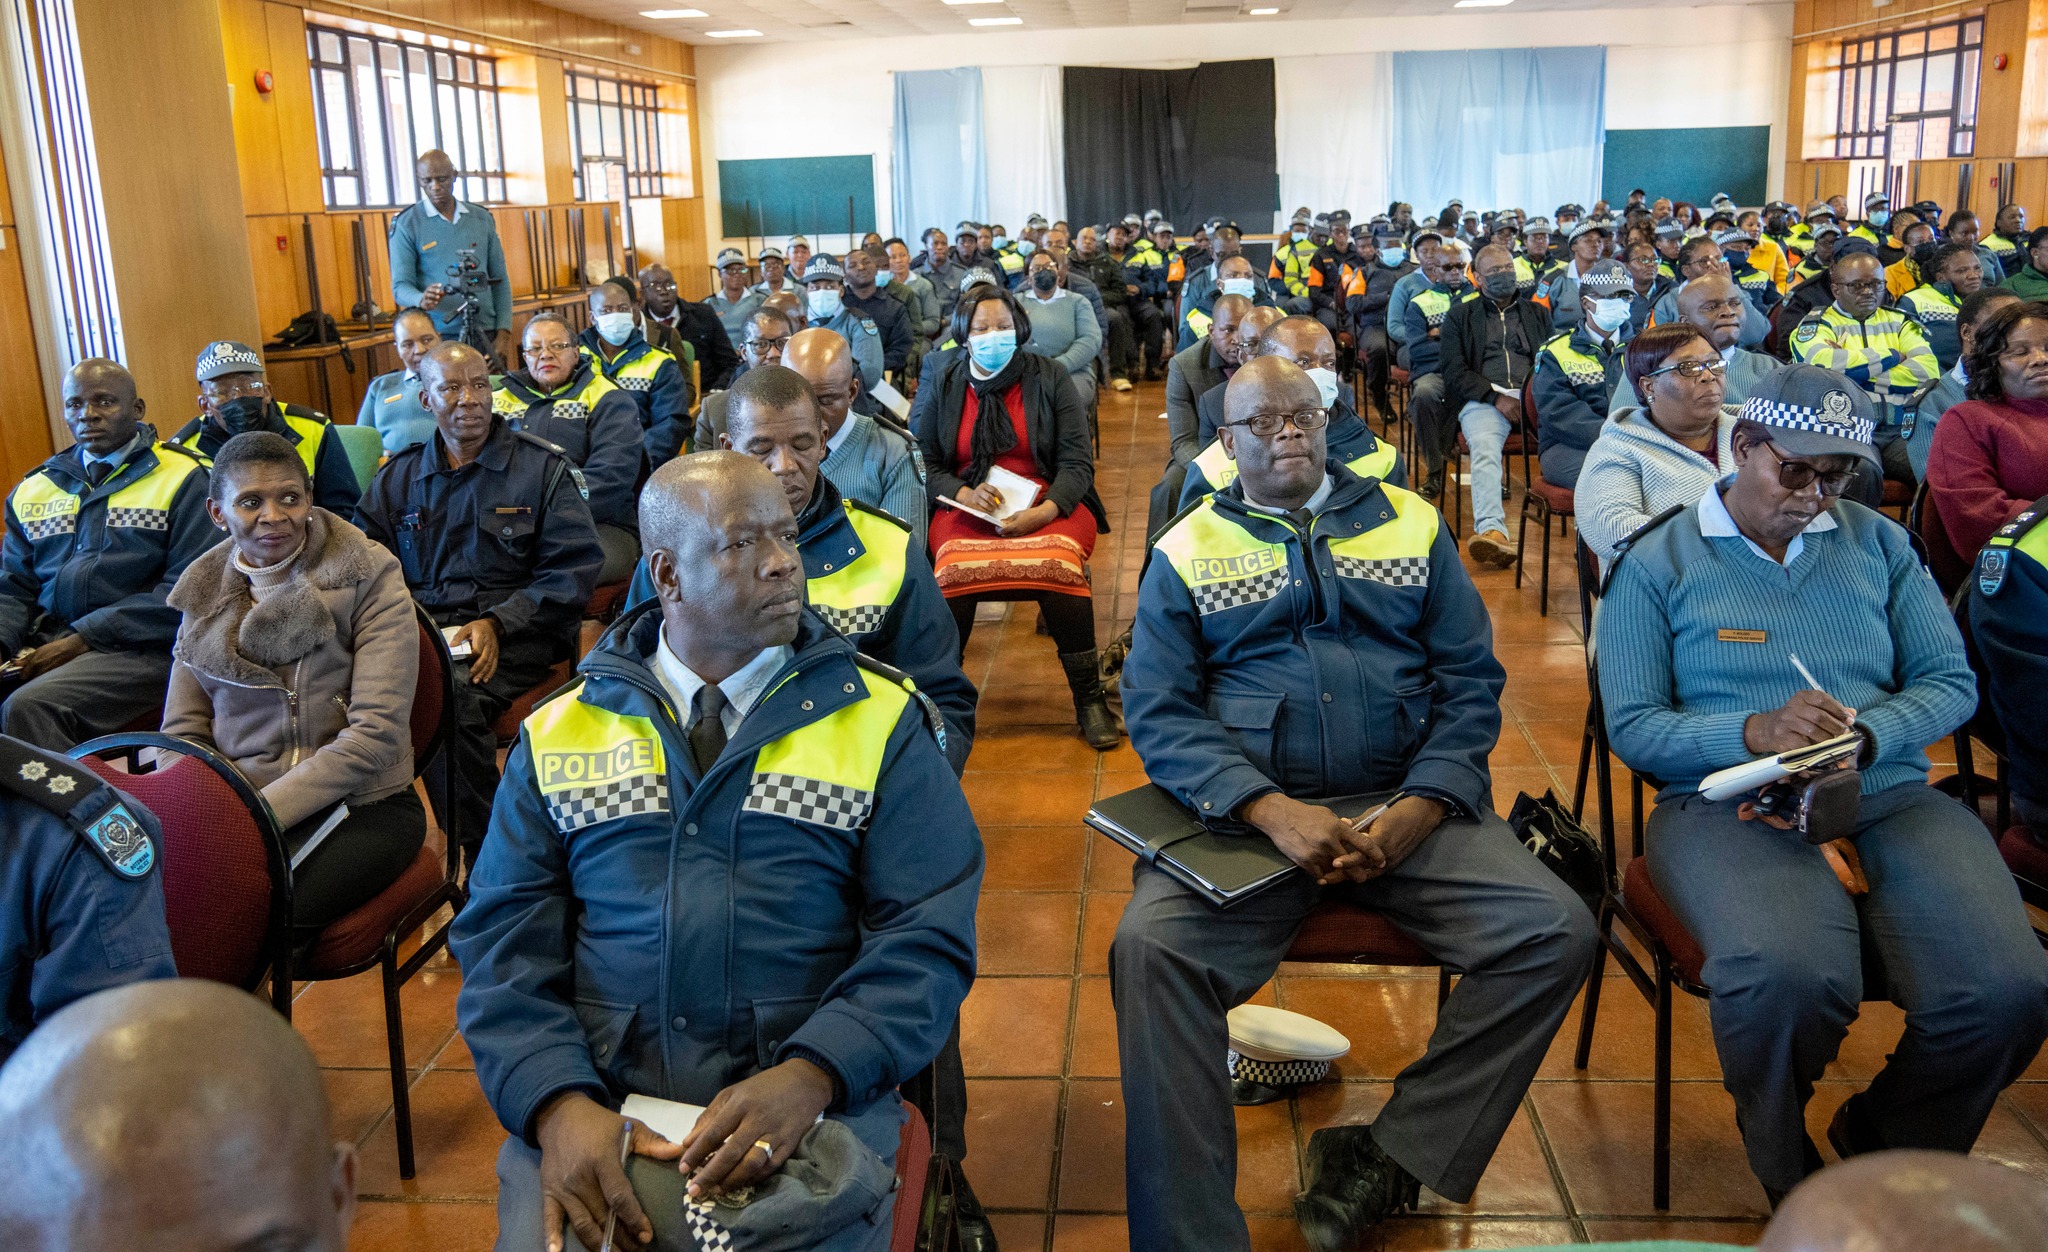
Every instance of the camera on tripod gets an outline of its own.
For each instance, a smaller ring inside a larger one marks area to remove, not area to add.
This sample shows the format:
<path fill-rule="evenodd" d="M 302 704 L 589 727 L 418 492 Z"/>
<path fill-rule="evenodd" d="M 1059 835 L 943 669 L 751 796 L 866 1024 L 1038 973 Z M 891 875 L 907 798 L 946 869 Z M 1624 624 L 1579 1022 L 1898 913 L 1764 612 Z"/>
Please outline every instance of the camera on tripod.
<path fill-rule="evenodd" d="M 476 256 L 476 247 L 472 245 L 461 249 L 458 257 L 444 269 L 448 280 L 444 285 L 447 293 L 443 298 L 457 329 L 457 340 L 476 348 L 488 357 L 493 349 L 490 334 L 478 321 L 481 304 L 479 293 L 489 280 Z"/>

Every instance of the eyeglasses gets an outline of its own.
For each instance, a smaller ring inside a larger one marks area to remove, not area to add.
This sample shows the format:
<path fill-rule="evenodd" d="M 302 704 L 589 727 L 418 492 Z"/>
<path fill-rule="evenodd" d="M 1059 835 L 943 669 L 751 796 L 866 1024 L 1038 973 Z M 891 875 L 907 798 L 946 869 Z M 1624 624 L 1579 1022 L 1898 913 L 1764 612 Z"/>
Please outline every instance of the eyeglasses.
<path fill-rule="evenodd" d="M 647 282 L 642 284 L 642 292 L 647 293 L 672 293 L 678 290 L 676 282 L 671 281 L 667 282 Z M 740 265 L 742 270 L 744 272 L 744 265 Z"/>
<path fill-rule="evenodd" d="M 217 401 L 224 401 L 263 394 L 267 384 L 262 375 L 249 374 L 238 376 L 231 375 L 205 382 L 201 389 L 208 397 Z"/>
<path fill-rule="evenodd" d="M 1260 413 L 1246 419 L 1223 423 L 1224 426 L 1246 426 L 1255 437 L 1267 438 L 1279 434 L 1286 423 L 1291 422 L 1297 430 L 1305 433 L 1320 429 L 1327 425 L 1329 418 L 1328 409 L 1314 408 L 1290 413 Z"/>
<path fill-rule="evenodd" d="M 1837 282 L 1833 284 L 1836 289 L 1857 292 L 1872 292 L 1885 288 L 1885 281 L 1880 277 L 1867 280 L 1851 282 L 1847 281 Z"/>
<path fill-rule="evenodd" d="M 773 338 L 750 338 L 745 341 L 745 347 L 759 352 L 783 350 L 789 341 L 789 336 Z"/>
<path fill-rule="evenodd" d="M 571 351 L 575 345 L 564 341 L 559 341 L 523 347 L 522 352 L 524 356 L 533 357 L 565 353 Z"/>
<path fill-rule="evenodd" d="M 1718 357 L 1710 360 L 1689 360 L 1675 363 L 1648 372 L 1644 377 L 1651 377 L 1674 372 L 1689 381 L 1696 381 L 1705 375 L 1726 373 L 1727 363 Z"/>
<path fill-rule="evenodd" d="M 1853 474 L 1853 470 L 1824 473 L 1809 463 L 1785 460 L 1768 441 L 1763 444 L 1777 462 L 1779 485 L 1788 491 L 1802 491 L 1818 481 L 1821 494 L 1828 497 L 1838 497 L 1844 492 Z"/>

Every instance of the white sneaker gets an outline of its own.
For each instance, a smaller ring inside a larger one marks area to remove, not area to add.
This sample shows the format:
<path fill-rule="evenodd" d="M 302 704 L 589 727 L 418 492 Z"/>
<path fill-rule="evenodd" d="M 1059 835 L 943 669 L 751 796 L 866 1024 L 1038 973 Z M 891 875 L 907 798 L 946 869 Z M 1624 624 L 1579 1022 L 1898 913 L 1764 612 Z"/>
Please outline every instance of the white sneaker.
<path fill-rule="evenodd" d="M 1133 386 L 1129 380 L 1122 378 L 1114 378 L 1111 384 L 1112 389 L 1120 393 L 1126 393 L 1133 390 Z"/>

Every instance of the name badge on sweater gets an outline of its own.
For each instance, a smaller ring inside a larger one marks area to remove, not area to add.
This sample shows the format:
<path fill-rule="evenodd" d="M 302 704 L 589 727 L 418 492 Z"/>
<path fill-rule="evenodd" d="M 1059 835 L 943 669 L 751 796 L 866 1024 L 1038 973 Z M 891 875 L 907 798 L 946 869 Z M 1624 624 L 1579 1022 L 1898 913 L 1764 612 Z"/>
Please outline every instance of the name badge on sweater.
<path fill-rule="evenodd" d="M 1753 644 L 1764 644 L 1767 639 L 1767 632 L 1762 630 L 1738 629 L 1722 628 L 1717 631 L 1717 639 L 1722 642 Z"/>

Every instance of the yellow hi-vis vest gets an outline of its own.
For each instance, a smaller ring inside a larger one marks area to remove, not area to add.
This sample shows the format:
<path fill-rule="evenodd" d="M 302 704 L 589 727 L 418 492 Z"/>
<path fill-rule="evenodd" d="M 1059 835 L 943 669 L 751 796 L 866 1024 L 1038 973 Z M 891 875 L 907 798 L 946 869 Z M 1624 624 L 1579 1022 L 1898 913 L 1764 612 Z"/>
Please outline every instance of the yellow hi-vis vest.
<path fill-rule="evenodd" d="M 146 474 L 112 493 L 106 500 L 106 527 L 168 531 L 171 505 L 187 476 L 201 468 L 198 460 L 157 446 L 157 465 Z M 32 473 L 13 491 L 8 505 L 29 542 L 76 533 L 82 497 L 46 473 Z"/>
<path fill-rule="evenodd" d="M 1288 585 L 1288 567 L 1285 544 L 1265 541 L 1217 509 L 1213 497 L 1195 507 L 1155 542 L 1155 548 L 1165 557 L 1188 589 L 1200 616 L 1273 599 Z M 1382 490 L 1396 512 L 1392 519 L 1368 531 L 1327 542 L 1335 575 L 1396 587 L 1426 587 L 1429 580 L 1429 558 L 1441 521 L 1435 509 L 1413 493 L 1383 485 Z"/>
<path fill-rule="evenodd" d="M 1224 453 L 1220 439 L 1214 439 L 1198 454 L 1194 461 L 1214 491 L 1221 491 L 1235 481 L 1238 471 L 1235 461 Z M 1398 450 L 1389 440 L 1380 439 L 1372 451 L 1346 462 L 1347 468 L 1362 477 L 1383 478 L 1392 470 Z"/>
<path fill-rule="evenodd" d="M 898 522 L 847 502 L 842 507 L 863 549 L 858 556 L 844 562 L 829 560 L 823 563 L 819 576 L 806 579 L 810 608 L 843 634 L 856 638 L 880 629 L 904 582 L 911 534 Z"/>

